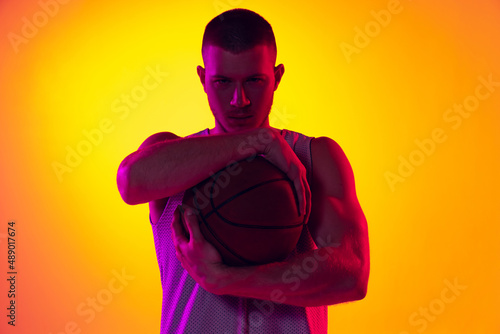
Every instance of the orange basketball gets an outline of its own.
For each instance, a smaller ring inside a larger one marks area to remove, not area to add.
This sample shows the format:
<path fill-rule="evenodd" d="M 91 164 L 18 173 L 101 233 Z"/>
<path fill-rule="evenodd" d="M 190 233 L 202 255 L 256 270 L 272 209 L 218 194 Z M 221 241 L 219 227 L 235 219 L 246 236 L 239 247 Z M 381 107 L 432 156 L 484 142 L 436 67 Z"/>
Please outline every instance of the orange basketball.
<path fill-rule="evenodd" d="M 300 237 L 305 220 L 305 216 L 299 214 L 298 200 L 293 184 L 283 172 L 262 157 L 256 157 L 251 161 L 243 160 L 230 165 L 185 192 L 183 204 L 194 208 L 197 213 L 201 231 L 204 236 L 220 253 L 225 264 L 235 266 L 263 264 L 283 260 L 293 251 Z"/>

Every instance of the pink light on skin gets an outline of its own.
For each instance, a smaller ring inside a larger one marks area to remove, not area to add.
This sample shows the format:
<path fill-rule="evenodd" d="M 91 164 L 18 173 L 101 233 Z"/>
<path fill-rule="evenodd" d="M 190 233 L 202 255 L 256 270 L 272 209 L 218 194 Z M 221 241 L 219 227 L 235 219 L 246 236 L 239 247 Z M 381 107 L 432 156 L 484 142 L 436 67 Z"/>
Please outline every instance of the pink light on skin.
<path fill-rule="evenodd" d="M 259 45 L 251 49 L 235 54 L 215 46 L 209 46 L 203 56 L 205 68 L 198 66 L 197 71 L 208 99 L 209 104 L 215 119 L 215 128 L 210 130 L 211 134 L 239 131 L 260 127 L 269 127 L 269 115 L 273 101 L 274 94 L 284 73 L 284 64 L 274 65 L 275 58 L 270 48 L 266 45 Z"/>

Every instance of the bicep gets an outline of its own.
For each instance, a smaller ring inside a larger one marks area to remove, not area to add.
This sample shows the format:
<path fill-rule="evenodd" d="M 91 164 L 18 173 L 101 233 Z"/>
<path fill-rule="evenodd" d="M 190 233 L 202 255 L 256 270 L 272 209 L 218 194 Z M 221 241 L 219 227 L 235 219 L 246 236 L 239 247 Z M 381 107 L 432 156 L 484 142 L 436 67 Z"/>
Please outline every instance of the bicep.
<path fill-rule="evenodd" d="M 313 162 L 312 185 L 311 183 L 312 199 L 311 216 L 309 222 L 309 228 L 312 236 L 316 243 L 320 245 L 345 246 L 363 252 L 367 243 L 367 226 L 365 217 L 356 195 L 353 172 L 348 160 L 340 146 L 331 139 L 324 137 L 313 139 L 311 147 Z"/>
<path fill-rule="evenodd" d="M 156 224 L 159 220 L 161 216 L 168 201 L 168 197 L 155 200 L 149 202 L 150 218 L 152 224 Z M 153 135 L 147 138 L 141 145 L 138 150 L 143 149 L 155 144 L 166 141 L 176 139 L 181 137 L 169 132 L 161 132 Z"/>
<path fill-rule="evenodd" d="M 139 204 L 135 200 L 131 199 L 130 192 L 130 167 L 141 153 L 142 153 L 150 147 L 156 144 L 170 140 L 173 140 L 179 138 L 178 136 L 172 133 L 168 132 L 161 132 L 152 135 L 145 140 L 140 146 L 137 151 L 133 152 L 123 159 L 118 168 L 117 175 L 117 185 L 120 193 L 124 201 L 129 204 Z"/>
<path fill-rule="evenodd" d="M 137 150 L 133 152 L 123 159 L 120 165 L 119 170 L 125 169 L 128 166 L 135 161 L 136 157 L 141 155 L 141 151 L 143 151 L 149 147 L 153 145 L 158 144 L 165 141 L 172 140 L 179 138 L 179 136 L 169 132 L 160 132 L 150 136 L 141 144 Z"/>

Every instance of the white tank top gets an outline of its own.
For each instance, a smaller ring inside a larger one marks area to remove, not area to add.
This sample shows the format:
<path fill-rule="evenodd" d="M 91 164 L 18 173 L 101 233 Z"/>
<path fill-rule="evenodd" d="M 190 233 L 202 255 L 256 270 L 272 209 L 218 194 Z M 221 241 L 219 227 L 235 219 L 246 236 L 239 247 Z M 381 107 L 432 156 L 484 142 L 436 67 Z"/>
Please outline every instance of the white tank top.
<path fill-rule="evenodd" d="M 198 285 L 184 269 L 176 257 L 174 248 L 171 238 L 171 226 L 174 211 L 182 202 L 184 191 L 169 198 L 162 215 L 157 224 L 152 224 L 155 246 L 160 272 L 163 293 L 161 323 L 161 334 L 201 333 L 206 334 L 280 334 L 327 334 L 327 306 L 313 307 L 301 307 L 249 298 L 243 298 L 231 296 L 219 296 L 206 291 Z M 281 134 L 306 168 L 309 184 L 311 184 L 312 162 L 310 145 L 313 138 L 288 130 L 282 130 Z M 308 251 L 317 248 L 305 224 L 296 248 L 290 256 Z M 187 137 L 208 135 L 210 130 L 206 129 Z"/>

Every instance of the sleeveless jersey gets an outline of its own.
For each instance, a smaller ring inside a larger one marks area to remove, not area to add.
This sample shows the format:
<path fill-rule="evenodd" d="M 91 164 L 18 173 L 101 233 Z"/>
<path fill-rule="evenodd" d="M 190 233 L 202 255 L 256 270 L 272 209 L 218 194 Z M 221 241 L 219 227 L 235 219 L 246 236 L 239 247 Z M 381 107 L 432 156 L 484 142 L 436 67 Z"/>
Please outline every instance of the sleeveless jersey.
<path fill-rule="evenodd" d="M 198 285 L 184 269 L 176 257 L 171 235 L 171 226 L 174 211 L 182 202 L 184 191 L 170 197 L 162 215 L 156 224 L 152 224 L 155 246 L 160 272 L 163 293 L 161 323 L 161 334 L 201 333 L 206 334 L 277 334 L 281 333 L 292 334 L 327 334 L 327 306 L 313 307 L 301 307 L 284 304 L 279 304 L 268 301 L 224 295 L 220 296 L 208 292 Z M 281 134 L 293 150 L 306 169 L 309 184 L 311 184 L 312 162 L 310 145 L 313 138 L 288 130 L 282 130 Z M 317 248 L 310 234 L 306 223 L 296 247 L 290 256 L 303 253 Z M 187 137 L 208 135 L 210 130 L 206 129 Z"/>

